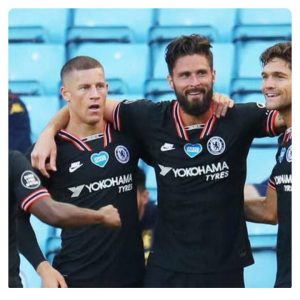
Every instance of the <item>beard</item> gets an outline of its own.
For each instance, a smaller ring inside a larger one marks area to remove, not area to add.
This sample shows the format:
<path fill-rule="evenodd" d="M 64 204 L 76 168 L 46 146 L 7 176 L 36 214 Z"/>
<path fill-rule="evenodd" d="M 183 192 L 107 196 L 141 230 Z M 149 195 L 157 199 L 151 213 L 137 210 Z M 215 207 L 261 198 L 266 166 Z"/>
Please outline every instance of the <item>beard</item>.
<path fill-rule="evenodd" d="M 200 100 L 197 99 L 190 101 L 186 98 L 188 97 L 192 97 L 194 96 L 185 95 L 181 93 L 178 92 L 174 86 L 174 91 L 180 106 L 184 112 L 190 115 L 194 116 L 198 116 L 208 111 L 211 105 L 213 93 L 213 86 L 211 86 L 211 88 L 207 91 L 203 88 L 196 88 L 192 90 L 202 93 L 202 99 Z M 194 98 L 200 97 L 195 95 Z"/>

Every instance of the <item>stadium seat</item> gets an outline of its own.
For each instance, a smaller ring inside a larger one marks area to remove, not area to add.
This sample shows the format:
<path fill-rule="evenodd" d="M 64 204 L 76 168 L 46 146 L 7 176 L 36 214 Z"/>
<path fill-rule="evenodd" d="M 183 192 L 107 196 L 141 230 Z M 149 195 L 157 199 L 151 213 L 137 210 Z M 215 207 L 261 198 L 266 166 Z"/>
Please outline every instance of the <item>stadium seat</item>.
<path fill-rule="evenodd" d="M 155 171 L 153 167 L 146 165 L 145 164 L 144 171 L 146 175 L 146 187 L 149 191 L 150 195 L 150 199 L 155 200 L 157 200 L 157 187 Z"/>
<path fill-rule="evenodd" d="M 264 8 L 262 9 L 237 9 L 237 21 L 236 25 L 234 29 L 234 41 L 243 40 L 263 39 L 264 40 L 291 40 L 291 12 L 287 9 L 268 9 Z"/>
<path fill-rule="evenodd" d="M 253 102 L 257 102 L 263 104 L 265 104 L 265 99 L 261 91 L 262 83 L 262 79 L 258 77 L 256 78 L 236 78 L 231 81 L 230 95 L 233 100 L 238 103 Z"/>
<path fill-rule="evenodd" d="M 229 94 L 230 90 L 230 83 L 233 70 L 233 61 L 234 47 L 232 43 L 214 43 L 212 50 L 214 57 L 214 68 L 216 71 L 216 81 L 214 86 L 216 91 L 222 93 Z M 162 79 L 167 78 L 168 72 L 167 65 L 165 61 L 165 49 L 168 44 L 161 44 L 157 52 L 153 52 L 151 55 L 153 58 L 153 62 L 152 79 Z"/>
<path fill-rule="evenodd" d="M 96 41 L 99 42 L 121 42 L 146 43 L 148 36 L 148 30 L 153 22 L 153 9 L 130 9 L 126 8 L 118 9 L 96 9 L 74 9 L 74 22 L 68 33 L 68 43 L 75 43 Z"/>
<path fill-rule="evenodd" d="M 60 109 L 59 100 L 57 96 L 22 96 L 22 100 L 25 104 L 29 114 L 31 125 L 31 132 L 32 130 L 31 138 L 33 142 L 35 142 L 40 133 L 44 128 L 50 120 L 56 113 Z"/>
<path fill-rule="evenodd" d="M 276 145 L 268 147 L 258 147 L 252 146 L 250 149 L 247 160 L 247 177 L 246 182 L 251 184 L 252 183 L 259 183 L 263 181 L 269 177 L 273 168 L 275 164 L 275 156 L 277 149 Z"/>
<path fill-rule="evenodd" d="M 284 24 L 291 25 L 291 13 L 288 9 L 264 8 L 258 8 L 254 9 L 252 8 L 249 8 L 245 9 L 238 9 L 237 12 L 237 24 L 242 25 L 252 25 L 257 24 L 255 25 Z"/>
<path fill-rule="evenodd" d="M 23 82 L 31 82 L 32 86 L 36 86 L 38 91 L 43 91 L 43 94 L 56 94 L 59 92 L 60 70 L 65 61 L 65 51 L 64 46 L 53 44 L 30 44 L 28 43 L 24 44 L 9 44 L 9 81 L 19 82 L 19 88 Z M 26 91 L 26 83 L 22 85 L 24 86 Z"/>
<path fill-rule="evenodd" d="M 82 55 L 86 55 L 91 56 L 99 60 L 104 66 L 106 78 L 109 82 L 110 78 L 122 80 L 128 88 L 126 93 L 139 94 L 143 94 L 144 82 L 146 78 L 148 65 L 148 48 L 146 44 L 130 44 L 108 43 L 98 44 L 100 43 L 84 43 L 79 45 L 76 50 L 70 53 L 71 57 Z"/>
<path fill-rule="evenodd" d="M 198 27 L 200 31 L 196 32 L 203 35 L 207 34 L 210 35 L 213 41 L 218 42 L 227 42 L 231 41 L 231 35 L 232 29 L 235 23 L 236 13 L 236 9 L 186 9 L 178 8 L 180 9 L 170 9 L 162 8 L 157 10 L 157 29 L 153 28 L 152 31 L 152 38 L 159 35 L 155 33 L 156 30 L 160 31 L 158 27 L 164 27 L 168 28 L 181 26 L 183 28 Z M 203 33 L 201 30 L 201 26 L 203 26 Z M 168 30 L 166 30 L 166 34 L 168 35 Z M 177 37 L 180 32 L 177 32 Z M 183 30 L 183 34 L 185 33 Z"/>
<path fill-rule="evenodd" d="M 252 40 L 248 41 L 239 42 L 235 44 L 235 63 L 233 79 L 250 78 L 256 78 L 260 75 L 262 71 L 262 67 L 260 63 L 259 57 L 265 50 L 273 45 L 278 42 L 282 42 L 282 40 L 276 40 L 272 41 L 260 40 L 256 41 Z"/>
<path fill-rule="evenodd" d="M 201 25 L 197 25 L 199 26 L 158 26 L 150 28 L 149 42 L 152 47 L 156 44 L 169 42 L 175 38 L 184 35 L 199 34 L 205 36 L 211 41 L 219 40 L 218 39 L 218 34 L 217 29 L 211 26 Z"/>
<path fill-rule="evenodd" d="M 117 100 L 121 101 L 126 100 L 134 101 L 144 99 L 144 95 L 142 94 L 118 94 L 110 95 L 109 93 L 108 98 L 111 99 Z"/>
<path fill-rule="evenodd" d="M 279 42 L 290 41 L 291 39 L 291 14 L 289 10 L 285 9 L 239 9 L 237 15 L 237 23 L 234 28 L 233 39 L 235 46 L 235 53 L 236 63 L 233 77 L 236 79 L 242 78 L 257 77 L 261 74 L 261 67 L 259 59 L 261 53 L 269 47 Z"/>
<path fill-rule="evenodd" d="M 255 263 L 252 265 L 244 269 L 245 288 L 271 288 L 274 286 L 276 274 L 277 267 L 276 260 L 276 234 L 270 234 L 258 234 L 249 236 Z M 277 232 L 277 226 L 273 226 L 276 230 Z M 273 225 L 261 225 L 264 226 L 271 226 Z"/>
<path fill-rule="evenodd" d="M 16 8 L 9 11 L 9 42 L 12 43 L 30 42 L 41 43 L 58 43 L 65 44 L 66 32 L 69 22 L 69 9 L 40 9 Z"/>
<path fill-rule="evenodd" d="M 169 85 L 167 79 L 153 79 L 151 80 L 147 80 L 145 84 L 145 97 L 146 99 L 154 101 L 154 102 L 166 100 L 171 100 L 176 98 L 175 94 Z"/>

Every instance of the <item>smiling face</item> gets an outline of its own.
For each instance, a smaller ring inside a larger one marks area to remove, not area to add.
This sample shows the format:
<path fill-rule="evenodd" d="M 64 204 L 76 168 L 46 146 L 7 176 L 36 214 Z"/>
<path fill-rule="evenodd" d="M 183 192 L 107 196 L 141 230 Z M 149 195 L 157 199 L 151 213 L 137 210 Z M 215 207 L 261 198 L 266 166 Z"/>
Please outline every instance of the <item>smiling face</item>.
<path fill-rule="evenodd" d="M 79 124 L 81 123 L 89 125 L 94 125 L 103 120 L 104 107 L 108 91 L 108 86 L 105 80 L 103 68 L 97 67 L 92 69 L 82 70 L 73 70 L 66 75 L 63 81 L 64 85 L 61 90 L 62 95 L 69 105 L 70 117 L 70 121 Z"/>
<path fill-rule="evenodd" d="M 291 70 L 289 64 L 284 60 L 276 57 L 272 59 L 264 66 L 262 74 L 263 82 L 262 87 L 262 91 L 265 97 L 267 109 L 273 109 L 283 112 L 287 111 L 291 109 L 291 89 L 292 79 Z"/>
<path fill-rule="evenodd" d="M 198 116 L 206 112 L 210 108 L 213 92 L 213 84 L 215 80 L 215 73 L 210 66 L 207 58 L 204 55 L 195 54 L 179 57 L 177 60 L 172 71 L 172 74 L 167 77 L 170 85 L 174 90 L 181 108 L 188 114 L 194 116 Z"/>

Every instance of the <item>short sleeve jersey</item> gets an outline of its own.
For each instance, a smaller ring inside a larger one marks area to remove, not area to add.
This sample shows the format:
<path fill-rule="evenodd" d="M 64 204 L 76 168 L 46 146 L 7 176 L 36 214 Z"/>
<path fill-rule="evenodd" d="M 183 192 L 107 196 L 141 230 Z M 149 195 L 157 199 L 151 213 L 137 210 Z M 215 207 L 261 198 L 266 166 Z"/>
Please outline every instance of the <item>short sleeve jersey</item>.
<path fill-rule="evenodd" d="M 276 156 L 276 164 L 272 172 L 269 182 L 270 187 L 276 190 L 277 194 L 278 229 L 277 242 L 277 273 L 275 287 L 291 287 L 291 209 L 292 178 L 291 170 L 292 158 L 292 142 L 291 127 L 286 132 L 279 137 L 279 147 Z"/>
<path fill-rule="evenodd" d="M 64 130 L 60 131 L 56 137 L 58 151 L 57 156 L 57 172 L 52 174 L 50 180 L 44 181 L 54 199 L 82 207 L 93 209 L 98 209 L 103 206 L 110 204 L 114 205 L 118 210 L 121 218 L 122 225 L 120 229 L 113 229 L 98 225 L 93 225 L 78 227 L 71 229 L 63 229 L 61 234 L 62 242 L 62 248 L 54 259 L 53 265 L 72 282 L 89 282 L 98 287 L 120 287 L 129 285 L 142 279 L 144 269 L 143 246 L 138 219 L 135 180 L 134 175 L 136 171 L 139 154 L 138 147 L 130 138 L 113 130 L 111 125 L 107 124 L 104 134 L 95 135 L 82 140 Z"/>
<path fill-rule="evenodd" d="M 17 151 L 9 151 L 9 272 L 10 276 L 18 276 L 20 260 L 17 250 L 16 231 L 16 224 L 17 210 L 20 208 L 25 211 L 36 201 L 43 198 L 43 197 L 50 196 L 47 190 L 42 186 L 39 178 L 33 170 L 29 162 L 24 155 Z"/>
<path fill-rule="evenodd" d="M 184 126 L 179 113 L 179 105 L 177 101 L 156 103 L 144 100 L 132 102 L 121 102 L 116 108 L 114 114 L 114 124 L 117 129 L 133 134 L 143 148 L 143 158 L 155 169 L 158 191 L 158 216 L 154 240 L 153 252 L 151 262 L 167 269 L 182 272 L 197 273 L 218 272 L 239 268 L 253 263 L 245 222 L 243 208 L 243 190 L 246 174 L 246 160 L 250 145 L 254 137 L 264 136 L 273 132 L 275 114 L 253 103 L 236 105 L 228 111 L 226 117 L 218 119 L 213 115 L 209 118 L 202 129 L 196 128 L 188 132 Z"/>

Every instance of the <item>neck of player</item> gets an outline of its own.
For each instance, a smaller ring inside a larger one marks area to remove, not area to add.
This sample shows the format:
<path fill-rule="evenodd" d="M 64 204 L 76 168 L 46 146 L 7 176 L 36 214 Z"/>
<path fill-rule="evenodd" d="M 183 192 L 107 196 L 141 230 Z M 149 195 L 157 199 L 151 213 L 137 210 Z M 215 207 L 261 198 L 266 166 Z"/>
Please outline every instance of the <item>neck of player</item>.
<path fill-rule="evenodd" d="M 105 132 L 104 131 L 105 123 L 104 119 L 101 120 L 96 123 L 92 123 L 92 124 L 81 122 L 77 122 L 74 120 L 70 119 L 70 121 L 66 128 L 66 131 L 75 135 L 82 139 L 83 138 L 96 134 Z"/>

